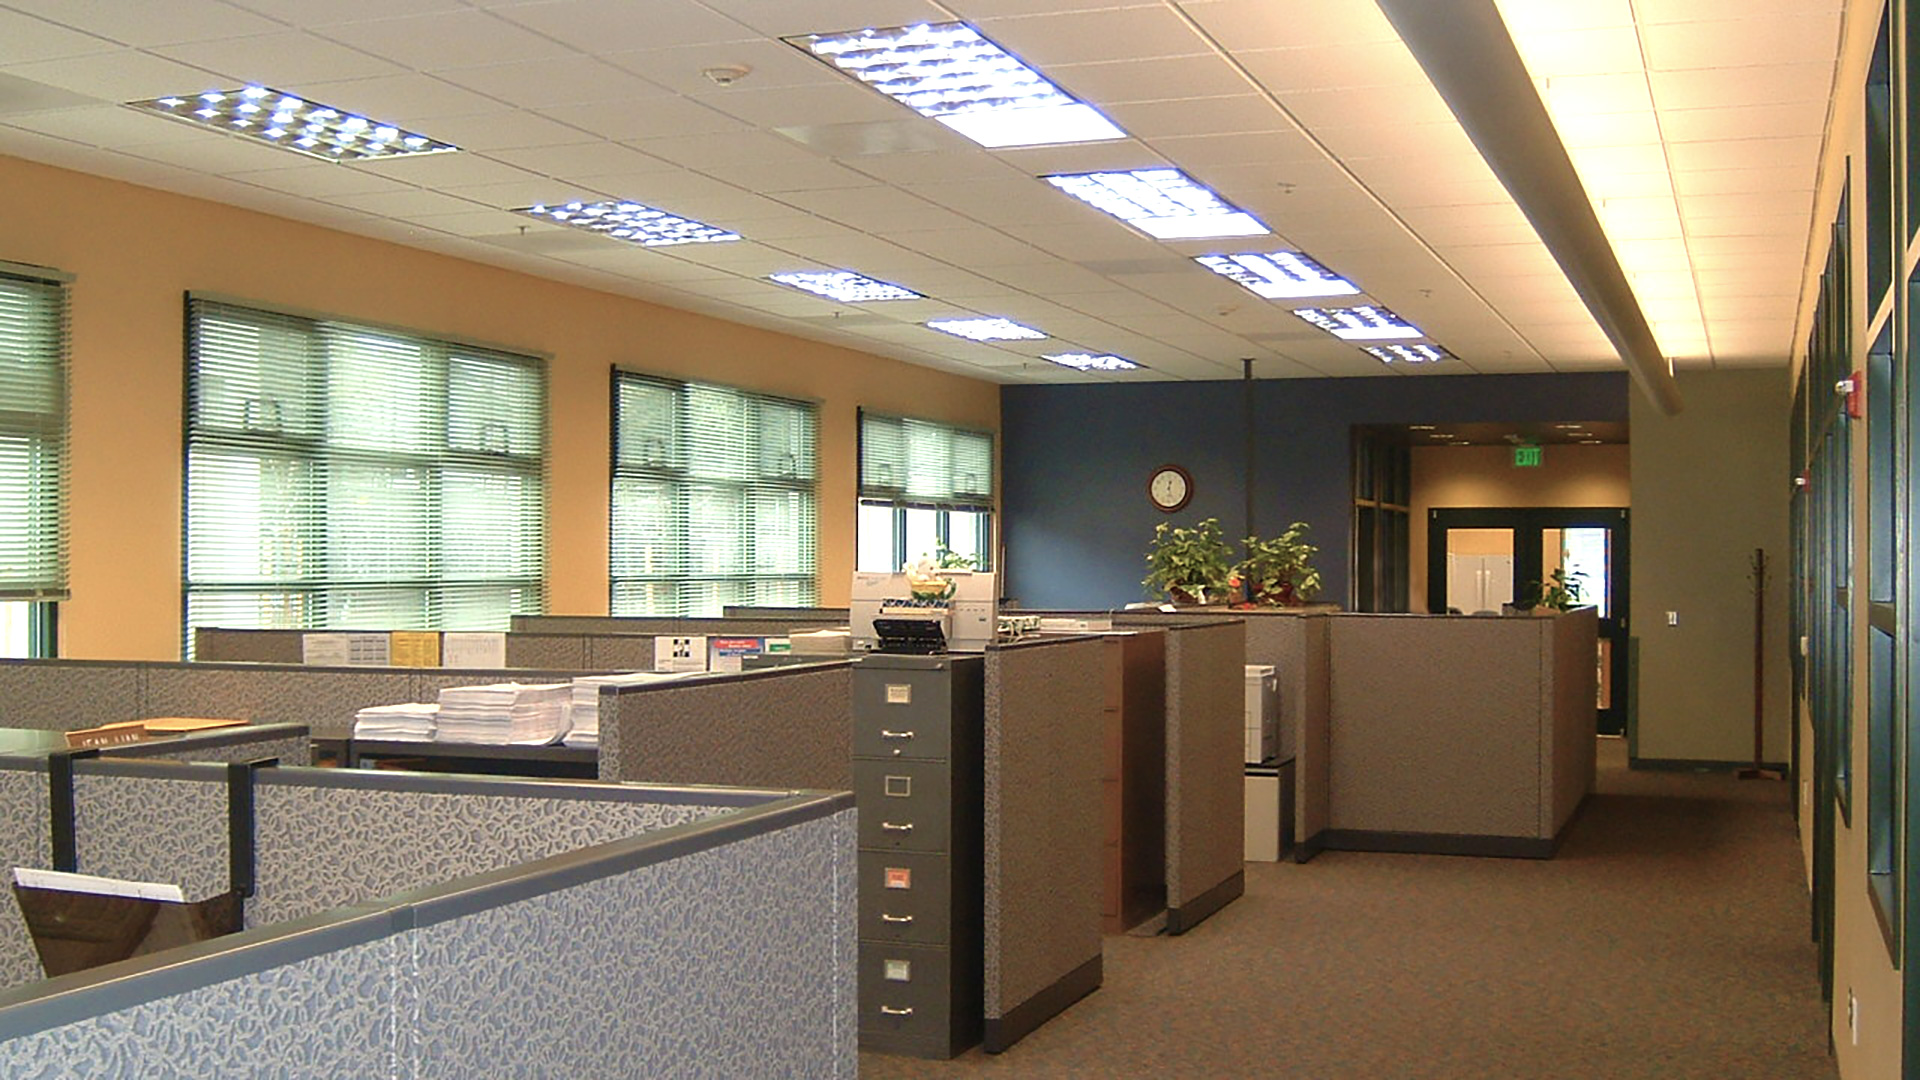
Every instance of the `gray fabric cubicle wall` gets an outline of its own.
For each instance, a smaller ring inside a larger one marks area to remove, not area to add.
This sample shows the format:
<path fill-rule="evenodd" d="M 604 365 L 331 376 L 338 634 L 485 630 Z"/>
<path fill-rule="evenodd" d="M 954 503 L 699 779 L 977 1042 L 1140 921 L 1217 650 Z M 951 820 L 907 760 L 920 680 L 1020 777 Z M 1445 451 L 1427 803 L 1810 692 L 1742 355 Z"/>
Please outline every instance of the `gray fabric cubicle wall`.
<path fill-rule="evenodd" d="M 1544 856 L 1593 783 L 1596 616 L 1588 608 L 1556 618 L 1342 615 L 1331 624 L 1331 729 L 1327 780 L 1331 794 L 1328 847 Z M 1382 664 L 1390 664 L 1394 676 L 1383 677 Z"/>
<path fill-rule="evenodd" d="M 647 670 L 653 666 L 651 638 L 625 635 L 566 632 L 515 632 L 505 635 L 505 658 L 507 668 L 543 669 L 568 671 Z M 200 663 L 238 662 L 301 665 L 305 634 L 316 631 L 201 627 L 195 630 L 193 656 Z M 323 631 L 327 633 L 350 633 L 354 631 Z"/>
<path fill-rule="evenodd" d="M 1167 786 L 1168 932 L 1182 934 L 1244 892 L 1244 766 L 1245 622 L 1235 620 L 1167 627 Z"/>
<path fill-rule="evenodd" d="M 713 674 L 643 685 L 602 688 L 599 773 L 600 779 L 848 791 L 852 786 L 851 664 L 843 660 L 730 674 Z"/>
<path fill-rule="evenodd" d="M 986 1050 L 999 1052 L 1099 986 L 1103 978 L 1101 913 L 1103 835 L 1101 756 L 1104 743 L 1104 642 L 1079 637 L 989 648 L 986 655 L 984 859 Z"/>
<path fill-rule="evenodd" d="M 0 993 L 0 1074 L 54 1077 L 358 1076 L 465 1077 L 692 1075 L 855 1076 L 853 821 L 851 796 L 477 781 L 389 774 L 376 781 L 393 792 L 463 800 L 546 796 L 598 821 L 585 832 L 625 833 L 627 825 L 604 815 L 622 802 L 710 810 L 701 820 L 647 828 L 647 832 L 473 875 L 468 867 L 494 857 L 458 843 L 441 868 L 464 876 L 315 915 Z M 301 793 L 367 788 L 366 777 L 332 770 L 290 770 L 261 789 L 280 787 L 290 800 L 258 807 L 264 822 L 308 810 Z M 384 822 L 384 828 L 483 834 L 500 825 L 483 801 L 454 816 Z M 225 774 L 195 766 L 83 762 L 90 781 L 170 770 L 184 778 Z M 309 858 L 332 858 L 316 845 Z"/>

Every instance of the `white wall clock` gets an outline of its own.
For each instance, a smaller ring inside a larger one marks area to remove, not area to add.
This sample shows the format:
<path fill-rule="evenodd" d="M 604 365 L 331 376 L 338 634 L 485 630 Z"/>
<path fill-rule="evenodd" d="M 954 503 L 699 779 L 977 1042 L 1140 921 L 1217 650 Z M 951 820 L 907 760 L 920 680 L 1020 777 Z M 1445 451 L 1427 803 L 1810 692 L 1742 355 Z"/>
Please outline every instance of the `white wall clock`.
<path fill-rule="evenodd" d="M 1163 512 L 1174 513 L 1186 507 L 1190 501 L 1193 493 L 1193 481 L 1187 470 L 1178 465 L 1168 464 L 1155 469 L 1150 476 L 1148 483 L 1148 494 L 1154 506 Z"/>

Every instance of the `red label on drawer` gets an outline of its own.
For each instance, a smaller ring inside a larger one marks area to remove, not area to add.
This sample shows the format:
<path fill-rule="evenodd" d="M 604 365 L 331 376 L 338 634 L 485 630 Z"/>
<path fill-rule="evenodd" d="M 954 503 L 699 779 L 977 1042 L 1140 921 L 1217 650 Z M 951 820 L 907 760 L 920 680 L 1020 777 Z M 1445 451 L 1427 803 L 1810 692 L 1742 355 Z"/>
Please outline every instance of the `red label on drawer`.
<path fill-rule="evenodd" d="M 911 889 L 911 869 L 902 867 L 885 867 L 884 872 L 885 878 L 884 887 L 890 889 Z"/>

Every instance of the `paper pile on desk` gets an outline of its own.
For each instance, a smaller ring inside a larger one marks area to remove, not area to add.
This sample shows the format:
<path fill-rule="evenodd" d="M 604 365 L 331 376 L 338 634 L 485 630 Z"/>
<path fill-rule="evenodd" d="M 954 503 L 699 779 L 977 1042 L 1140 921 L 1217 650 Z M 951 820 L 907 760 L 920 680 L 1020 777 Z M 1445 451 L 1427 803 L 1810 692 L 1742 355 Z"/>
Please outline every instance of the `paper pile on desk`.
<path fill-rule="evenodd" d="M 571 686 L 567 683 L 541 684 L 502 683 L 473 686 L 443 688 L 439 693 L 438 740 L 444 742 L 523 745 L 546 745 L 558 742 L 567 730 Z"/>
<path fill-rule="evenodd" d="M 563 741 L 567 746 L 594 747 L 599 746 L 599 710 L 601 687 L 635 685 L 678 679 L 689 673 L 637 672 L 631 673 L 578 677 L 573 680 L 571 693 L 570 728 Z"/>
<path fill-rule="evenodd" d="M 352 736 L 357 739 L 392 741 L 431 741 L 435 738 L 436 716 L 440 706 L 430 703 L 406 703 L 362 708 L 357 712 Z"/>

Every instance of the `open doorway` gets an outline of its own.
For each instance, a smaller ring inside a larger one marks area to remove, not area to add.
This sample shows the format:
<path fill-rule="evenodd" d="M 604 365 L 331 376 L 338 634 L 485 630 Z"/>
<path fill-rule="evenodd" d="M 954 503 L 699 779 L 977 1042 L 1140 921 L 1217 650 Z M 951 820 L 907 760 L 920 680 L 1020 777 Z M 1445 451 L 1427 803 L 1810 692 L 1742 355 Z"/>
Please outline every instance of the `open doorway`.
<path fill-rule="evenodd" d="M 1428 512 L 1428 611 L 1470 614 L 1501 611 L 1503 607 L 1539 593 L 1541 582 L 1552 582 L 1555 571 L 1579 587 L 1579 604 L 1595 606 L 1599 620 L 1597 671 L 1597 726 L 1600 734 L 1624 735 L 1626 726 L 1625 689 L 1629 547 L 1628 510 L 1613 508 L 1541 508 L 1435 509 Z"/>

